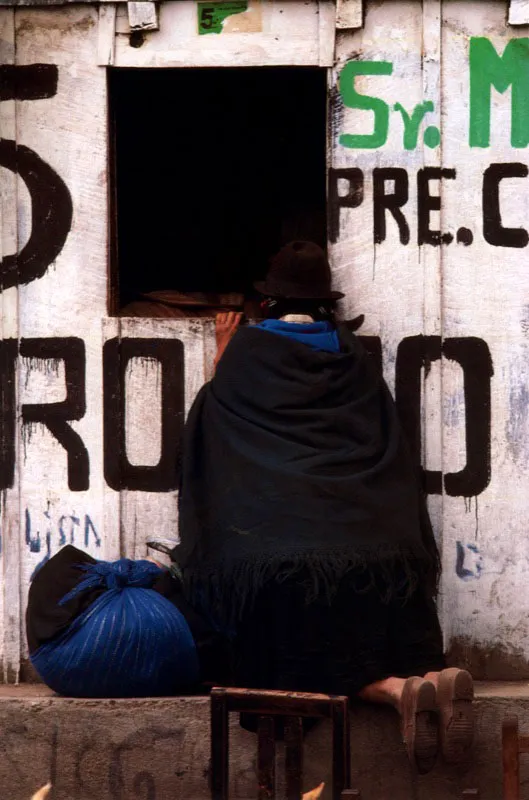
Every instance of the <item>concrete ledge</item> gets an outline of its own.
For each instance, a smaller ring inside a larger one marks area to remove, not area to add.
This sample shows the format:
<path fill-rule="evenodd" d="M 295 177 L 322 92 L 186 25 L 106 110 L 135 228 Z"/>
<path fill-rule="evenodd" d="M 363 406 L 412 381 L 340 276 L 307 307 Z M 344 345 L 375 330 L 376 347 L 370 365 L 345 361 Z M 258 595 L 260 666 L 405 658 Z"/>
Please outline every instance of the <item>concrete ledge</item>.
<path fill-rule="evenodd" d="M 57 697 L 41 685 L 0 686 L 0 799 L 5 800 L 28 800 L 36 789 L 51 779 L 55 785 L 54 800 L 207 800 L 209 759 L 209 702 L 206 697 L 156 698 L 125 700 L 85 700 Z M 440 762 L 430 775 L 414 779 L 399 737 L 397 718 L 391 709 L 360 706 L 353 708 L 352 725 L 353 786 L 362 790 L 362 800 L 460 800 L 463 788 L 479 788 L 481 800 L 501 800 L 501 722 L 506 714 L 518 714 L 522 728 L 529 730 L 529 683 L 485 684 L 477 685 L 475 754 L 473 763 L 463 768 L 449 769 Z M 256 797 L 254 736 L 240 729 L 235 717 L 232 722 L 231 782 L 230 800 L 252 800 Z M 329 727 L 325 722 L 306 737 L 306 788 L 312 788 L 322 780 L 329 782 Z M 529 782 L 529 757 L 522 767 L 522 783 Z"/>

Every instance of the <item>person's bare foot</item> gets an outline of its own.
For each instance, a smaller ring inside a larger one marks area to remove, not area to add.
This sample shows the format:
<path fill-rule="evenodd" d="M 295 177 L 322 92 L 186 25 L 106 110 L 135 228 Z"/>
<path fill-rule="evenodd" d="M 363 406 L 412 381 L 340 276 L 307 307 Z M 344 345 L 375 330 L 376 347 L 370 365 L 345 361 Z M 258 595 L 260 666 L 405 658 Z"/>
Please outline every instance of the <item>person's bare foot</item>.
<path fill-rule="evenodd" d="M 235 334 L 241 322 L 243 316 L 241 312 L 236 312 L 230 311 L 217 314 L 215 321 L 215 330 L 217 349 L 217 354 L 215 360 L 215 367 L 225 350 L 227 346 Z"/>
<path fill-rule="evenodd" d="M 402 693 L 407 679 L 393 677 L 387 678 L 370 684 L 362 689 L 359 694 L 360 698 L 368 702 L 374 703 L 389 704 L 398 710 L 400 709 Z"/>

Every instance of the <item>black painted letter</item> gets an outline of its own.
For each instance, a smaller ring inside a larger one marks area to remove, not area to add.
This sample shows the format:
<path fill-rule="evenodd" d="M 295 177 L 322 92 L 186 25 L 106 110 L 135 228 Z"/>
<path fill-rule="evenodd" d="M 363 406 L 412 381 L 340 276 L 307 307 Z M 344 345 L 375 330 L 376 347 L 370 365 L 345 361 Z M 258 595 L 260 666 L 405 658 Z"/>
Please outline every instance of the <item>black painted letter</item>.
<path fill-rule="evenodd" d="M 184 420 L 184 351 L 182 341 L 174 339 L 113 338 L 104 344 L 103 353 L 104 382 L 103 387 L 104 419 L 104 472 L 106 481 L 112 489 L 118 490 L 126 489 L 140 491 L 163 492 L 176 489 L 178 484 L 178 460 L 180 441 Z M 125 374 L 128 362 L 133 358 L 146 358 L 160 361 L 162 371 L 161 424 L 162 428 L 160 460 L 156 466 L 134 465 L 129 462 L 126 452 L 125 423 Z"/>
<path fill-rule="evenodd" d="M 28 283 L 43 276 L 50 265 L 61 252 L 71 227 L 73 210 L 71 196 L 65 184 L 55 171 L 32 150 L 11 140 L 0 140 L 0 166 L 19 174 L 26 185 L 31 198 L 32 208 L 32 218 L 31 235 L 20 253 L 6 254 L 0 264 L 0 286 L 2 290 L 10 287 Z"/>
<path fill-rule="evenodd" d="M 41 423 L 46 426 L 67 452 L 68 476 L 68 485 L 71 491 L 86 491 L 89 487 L 89 457 L 85 446 L 80 436 L 67 422 L 77 420 L 84 416 L 86 408 L 85 387 L 85 346 L 82 339 L 74 337 L 52 338 L 22 339 L 20 343 L 20 355 L 25 358 L 48 360 L 63 360 L 65 367 L 66 398 L 64 401 L 45 404 L 22 404 L 22 423 Z"/>
<path fill-rule="evenodd" d="M 529 241 L 529 233 L 523 228 L 506 228 L 502 226 L 499 192 L 500 181 L 507 178 L 526 178 L 529 171 L 527 166 L 522 163 L 509 163 L 505 164 L 492 164 L 484 171 L 482 192 L 483 198 L 483 232 L 484 238 L 490 245 L 517 248 L 526 247 Z"/>
<path fill-rule="evenodd" d="M 391 213 L 398 225 L 401 244 L 408 244 L 410 239 L 410 232 L 408 224 L 401 209 L 408 201 L 408 174 L 404 168 L 374 168 L 373 174 L 374 241 L 378 244 L 386 239 L 386 209 Z M 385 182 L 394 180 L 395 189 L 393 193 L 385 193 Z"/>
<path fill-rule="evenodd" d="M 491 475 L 491 378 L 493 374 L 492 358 L 487 343 L 478 337 L 446 338 L 443 347 L 443 354 L 448 358 L 459 363 L 462 368 L 464 377 L 465 417 L 466 461 L 465 466 L 460 472 L 445 474 L 445 492 L 451 496 L 476 496 L 483 492 L 489 484 Z"/>
<path fill-rule="evenodd" d="M 360 206 L 363 201 L 364 195 L 364 178 L 362 170 L 358 168 L 346 168 L 336 169 L 332 168 L 329 170 L 328 201 L 329 206 L 328 213 L 328 225 L 330 242 L 335 243 L 339 237 L 340 233 L 340 212 L 341 208 L 354 208 Z M 338 183 L 340 179 L 348 181 L 348 192 L 344 195 L 340 195 L 338 189 Z"/>
<path fill-rule="evenodd" d="M 14 339 L 7 339 L 0 342 L 0 406 L 1 410 L 0 423 L 0 490 L 13 487 L 15 469 L 16 406 L 15 377 L 15 365 L 18 354 L 18 341 Z"/>
<path fill-rule="evenodd" d="M 32 208 L 31 236 L 20 253 L 6 254 L 0 264 L 0 288 L 4 289 L 21 284 L 26 284 L 44 275 L 49 266 L 61 252 L 71 227 L 73 209 L 71 197 L 67 187 L 57 173 L 32 150 L 11 140 L 0 140 L 0 166 L 20 175 L 30 193 Z M 54 97 L 57 91 L 58 71 L 57 65 L 45 64 L 27 65 L 0 65 L 0 100 L 36 100 Z"/>
<path fill-rule="evenodd" d="M 28 65 L 13 65 L 9 64 L 0 66 L 0 101 L 13 100 L 29 100 L 46 99 L 56 96 L 58 81 L 58 69 L 57 65 L 40 63 Z"/>
<path fill-rule="evenodd" d="M 421 469 L 422 444 L 421 423 L 422 369 L 428 374 L 431 363 L 441 358 L 441 337 L 418 335 L 404 338 L 400 343 L 397 351 L 396 364 L 396 376 L 395 395 L 397 410 L 412 453 L 416 468 Z M 422 470 L 425 491 L 430 494 L 442 494 L 442 475 L 440 471 L 432 471 Z"/>
<path fill-rule="evenodd" d="M 422 369 L 428 372 L 431 362 L 440 359 L 442 355 L 460 364 L 464 377 L 466 458 L 465 468 L 456 473 L 447 473 L 444 478 L 444 489 L 448 495 L 469 497 L 479 495 L 489 484 L 491 472 L 491 377 L 493 373 L 492 361 L 488 345 L 481 339 L 474 337 L 449 338 L 442 342 L 440 336 L 419 336 L 404 338 L 398 347 L 396 365 L 396 404 L 401 422 L 411 448 L 415 464 L 420 468 L 421 460 L 421 413 Z M 422 470 L 425 490 L 431 494 L 441 494 L 443 485 L 441 471 Z"/>
<path fill-rule="evenodd" d="M 453 169 L 434 167 L 426 167 L 419 170 L 417 174 L 417 192 L 418 212 L 418 245 L 428 244 L 432 245 L 449 244 L 453 239 L 452 234 L 448 233 L 443 234 L 439 231 L 434 231 L 430 229 L 430 212 L 441 209 L 441 199 L 440 195 L 430 195 L 429 180 L 455 179 L 457 170 Z"/>

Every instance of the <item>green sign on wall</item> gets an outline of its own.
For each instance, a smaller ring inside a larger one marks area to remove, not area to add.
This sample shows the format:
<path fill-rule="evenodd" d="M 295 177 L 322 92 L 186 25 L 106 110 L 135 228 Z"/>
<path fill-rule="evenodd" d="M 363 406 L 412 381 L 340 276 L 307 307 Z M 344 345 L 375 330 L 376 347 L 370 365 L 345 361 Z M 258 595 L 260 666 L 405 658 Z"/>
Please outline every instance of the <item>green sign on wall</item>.
<path fill-rule="evenodd" d="M 224 20 L 231 15 L 238 14 L 246 11 L 248 7 L 248 0 L 230 0 L 226 2 L 198 2 L 198 31 L 200 35 L 211 33 L 221 33 Z"/>

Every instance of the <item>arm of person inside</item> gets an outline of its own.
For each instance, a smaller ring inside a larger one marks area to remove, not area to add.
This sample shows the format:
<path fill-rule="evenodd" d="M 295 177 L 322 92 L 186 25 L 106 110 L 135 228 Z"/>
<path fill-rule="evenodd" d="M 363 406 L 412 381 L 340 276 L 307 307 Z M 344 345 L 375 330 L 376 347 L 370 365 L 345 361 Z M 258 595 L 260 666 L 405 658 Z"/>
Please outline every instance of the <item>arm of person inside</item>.
<path fill-rule="evenodd" d="M 243 316 L 242 312 L 229 311 L 217 314 L 215 322 L 215 331 L 217 348 L 217 352 L 214 363 L 214 369 L 215 369 L 227 346 L 235 334 L 240 325 Z"/>

